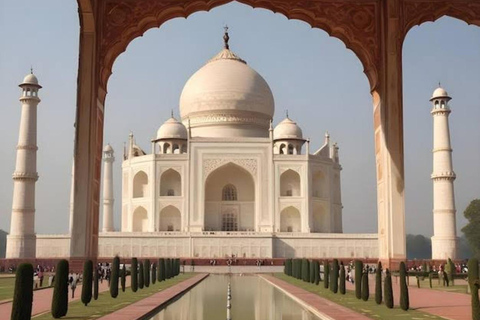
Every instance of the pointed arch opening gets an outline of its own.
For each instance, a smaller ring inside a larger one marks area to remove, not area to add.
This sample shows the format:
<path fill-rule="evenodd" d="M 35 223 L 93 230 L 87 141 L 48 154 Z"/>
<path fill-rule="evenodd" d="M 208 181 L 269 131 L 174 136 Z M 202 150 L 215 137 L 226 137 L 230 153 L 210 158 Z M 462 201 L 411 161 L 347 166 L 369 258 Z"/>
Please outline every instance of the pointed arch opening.
<path fill-rule="evenodd" d="M 144 232 L 148 231 L 148 215 L 147 211 L 144 207 L 140 206 L 141 207 L 137 207 L 133 213 L 132 218 L 132 232 Z"/>
<path fill-rule="evenodd" d="M 177 231 L 181 231 L 181 213 L 179 209 L 174 206 L 170 205 L 161 210 L 159 216 L 159 231 L 165 231 L 170 232 Z"/>
<path fill-rule="evenodd" d="M 289 169 L 280 175 L 280 193 L 282 197 L 296 196 L 295 197 L 301 196 L 300 176 L 296 171 Z"/>
<path fill-rule="evenodd" d="M 160 196 L 182 196 L 181 183 L 181 177 L 179 172 L 173 169 L 169 169 L 162 173 L 160 180 Z"/>
<path fill-rule="evenodd" d="M 280 216 L 280 231 L 283 232 L 301 232 L 301 217 L 300 213 L 298 209 L 292 206 L 289 206 L 281 211 Z"/>
<path fill-rule="evenodd" d="M 140 171 L 134 176 L 133 185 L 133 198 L 141 198 L 146 197 L 149 195 L 148 182 L 148 176 L 145 172 L 141 171 Z"/>

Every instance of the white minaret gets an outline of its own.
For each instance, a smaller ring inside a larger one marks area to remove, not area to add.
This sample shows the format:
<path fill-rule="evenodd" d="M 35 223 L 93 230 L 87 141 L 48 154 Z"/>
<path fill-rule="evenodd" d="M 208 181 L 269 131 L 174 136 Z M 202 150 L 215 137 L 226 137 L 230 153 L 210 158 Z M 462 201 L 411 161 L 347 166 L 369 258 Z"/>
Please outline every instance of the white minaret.
<path fill-rule="evenodd" d="M 104 166 L 103 189 L 103 232 L 110 232 L 114 231 L 113 224 L 113 206 L 114 202 L 113 191 L 113 162 L 115 161 L 113 148 L 108 144 L 104 148 Z"/>
<path fill-rule="evenodd" d="M 38 94 L 38 90 L 42 87 L 38 84 L 38 80 L 32 72 L 27 75 L 19 86 L 22 90 L 22 95 L 19 100 L 21 101 L 22 105 L 15 171 L 13 174 L 14 187 L 11 220 L 10 233 L 7 238 L 6 258 L 35 258 L 36 254 L 35 213 L 35 184 L 38 179 L 36 162 L 37 148 L 37 106 L 40 101 Z"/>
<path fill-rule="evenodd" d="M 448 118 L 451 111 L 448 104 L 451 99 L 443 88 L 439 87 L 434 92 L 430 100 L 434 106 L 432 110 L 434 135 L 433 148 L 433 172 L 431 176 L 433 183 L 433 199 L 434 233 L 432 240 L 432 259 L 455 259 L 457 255 L 456 214 L 454 192 L 454 181 L 456 177 L 452 163 L 452 151 L 450 138 Z"/>

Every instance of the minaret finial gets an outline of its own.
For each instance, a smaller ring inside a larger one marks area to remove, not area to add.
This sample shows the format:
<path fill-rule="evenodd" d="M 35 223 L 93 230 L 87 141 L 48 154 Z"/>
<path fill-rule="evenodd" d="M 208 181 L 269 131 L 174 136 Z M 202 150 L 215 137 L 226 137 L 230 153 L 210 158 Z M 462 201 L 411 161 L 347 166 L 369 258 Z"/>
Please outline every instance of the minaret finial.
<path fill-rule="evenodd" d="M 31 70 L 31 74 L 33 74 L 33 66 L 31 64 L 30 72 Z"/>
<path fill-rule="evenodd" d="M 174 118 L 173 108 L 172 110 L 171 108 L 171 118 Z"/>
<path fill-rule="evenodd" d="M 441 82 L 439 80 L 438 85 L 438 87 L 442 88 L 441 87 Z"/>
<path fill-rule="evenodd" d="M 289 117 L 288 109 L 285 110 L 286 116 L 286 118 L 290 118 Z"/>
<path fill-rule="evenodd" d="M 228 50 L 229 50 L 229 42 L 228 44 L 230 37 L 229 39 L 228 28 L 229 30 L 228 25 L 225 25 L 224 29 L 225 31 L 223 38 L 224 42 L 224 48 Z"/>

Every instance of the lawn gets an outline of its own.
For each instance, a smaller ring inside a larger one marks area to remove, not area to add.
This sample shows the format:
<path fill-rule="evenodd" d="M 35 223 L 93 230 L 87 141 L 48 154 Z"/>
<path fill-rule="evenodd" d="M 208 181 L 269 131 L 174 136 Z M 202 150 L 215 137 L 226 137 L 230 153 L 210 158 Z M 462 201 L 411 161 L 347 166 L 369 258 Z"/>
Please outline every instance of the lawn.
<path fill-rule="evenodd" d="M 325 289 L 322 282 L 317 286 L 288 276 L 282 273 L 278 273 L 274 275 L 280 279 L 310 292 L 317 294 L 322 297 L 373 319 L 413 319 L 417 320 L 426 319 L 445 319 L 440 317 L 414 310 L 404 311 L 397 306 L 392 309 L 388 309 L 384 304 L 378 305 L 375 303 L 374 296 L 374 292 L 370 292 L 370 297 L 368 301 L 359 300 L 355 296 L 353 291 L 349 291 L 344 295 L 339 293 L 335 294 L 328 289 Z"/>
<path fill-rule="evenodd" d="M 15 278 L 16 277 L 13 276 L 9 277 L 0 277 L 0 301 L 5 300 L 12 299 L 15 285 Z"/>
<path fill-rule="evenodd" d="M 123 293 L 120 289 L 119 296 L 115 299 L 111 297 L 108 291 L 99 294 L 98 300 L 92 300 L 88 306 L 84 306 L 80 300 L 69 303 L 67 315 L 64 317 L 72 320 L 77 319 L 96 319 L 102 316 L 106 315 L 149 296 L 181 282 L 195 275 L 194 273 L 187 273 L 185 274 L 181 274 L 176 277 L 166 281 L 150 284 L 149 288 L 138 289 L 138 291 L 134 293 L 129 286 Z M 54 319 L 49 312 L 32 318 L 39 320 Z"/>

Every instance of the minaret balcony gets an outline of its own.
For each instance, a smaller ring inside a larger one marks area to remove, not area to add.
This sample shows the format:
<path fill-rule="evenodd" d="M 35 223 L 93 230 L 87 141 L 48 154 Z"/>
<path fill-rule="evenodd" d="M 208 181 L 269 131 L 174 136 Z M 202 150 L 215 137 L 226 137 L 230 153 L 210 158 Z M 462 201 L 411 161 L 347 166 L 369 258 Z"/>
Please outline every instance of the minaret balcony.
<path fill-rule="evenodd" d="M 454 180 L 456 179 L 456 175 L 455 172 L 451 171 L 447 172 L 437 173 L 432 173 L 431 178 L 433 180 Z"/>

